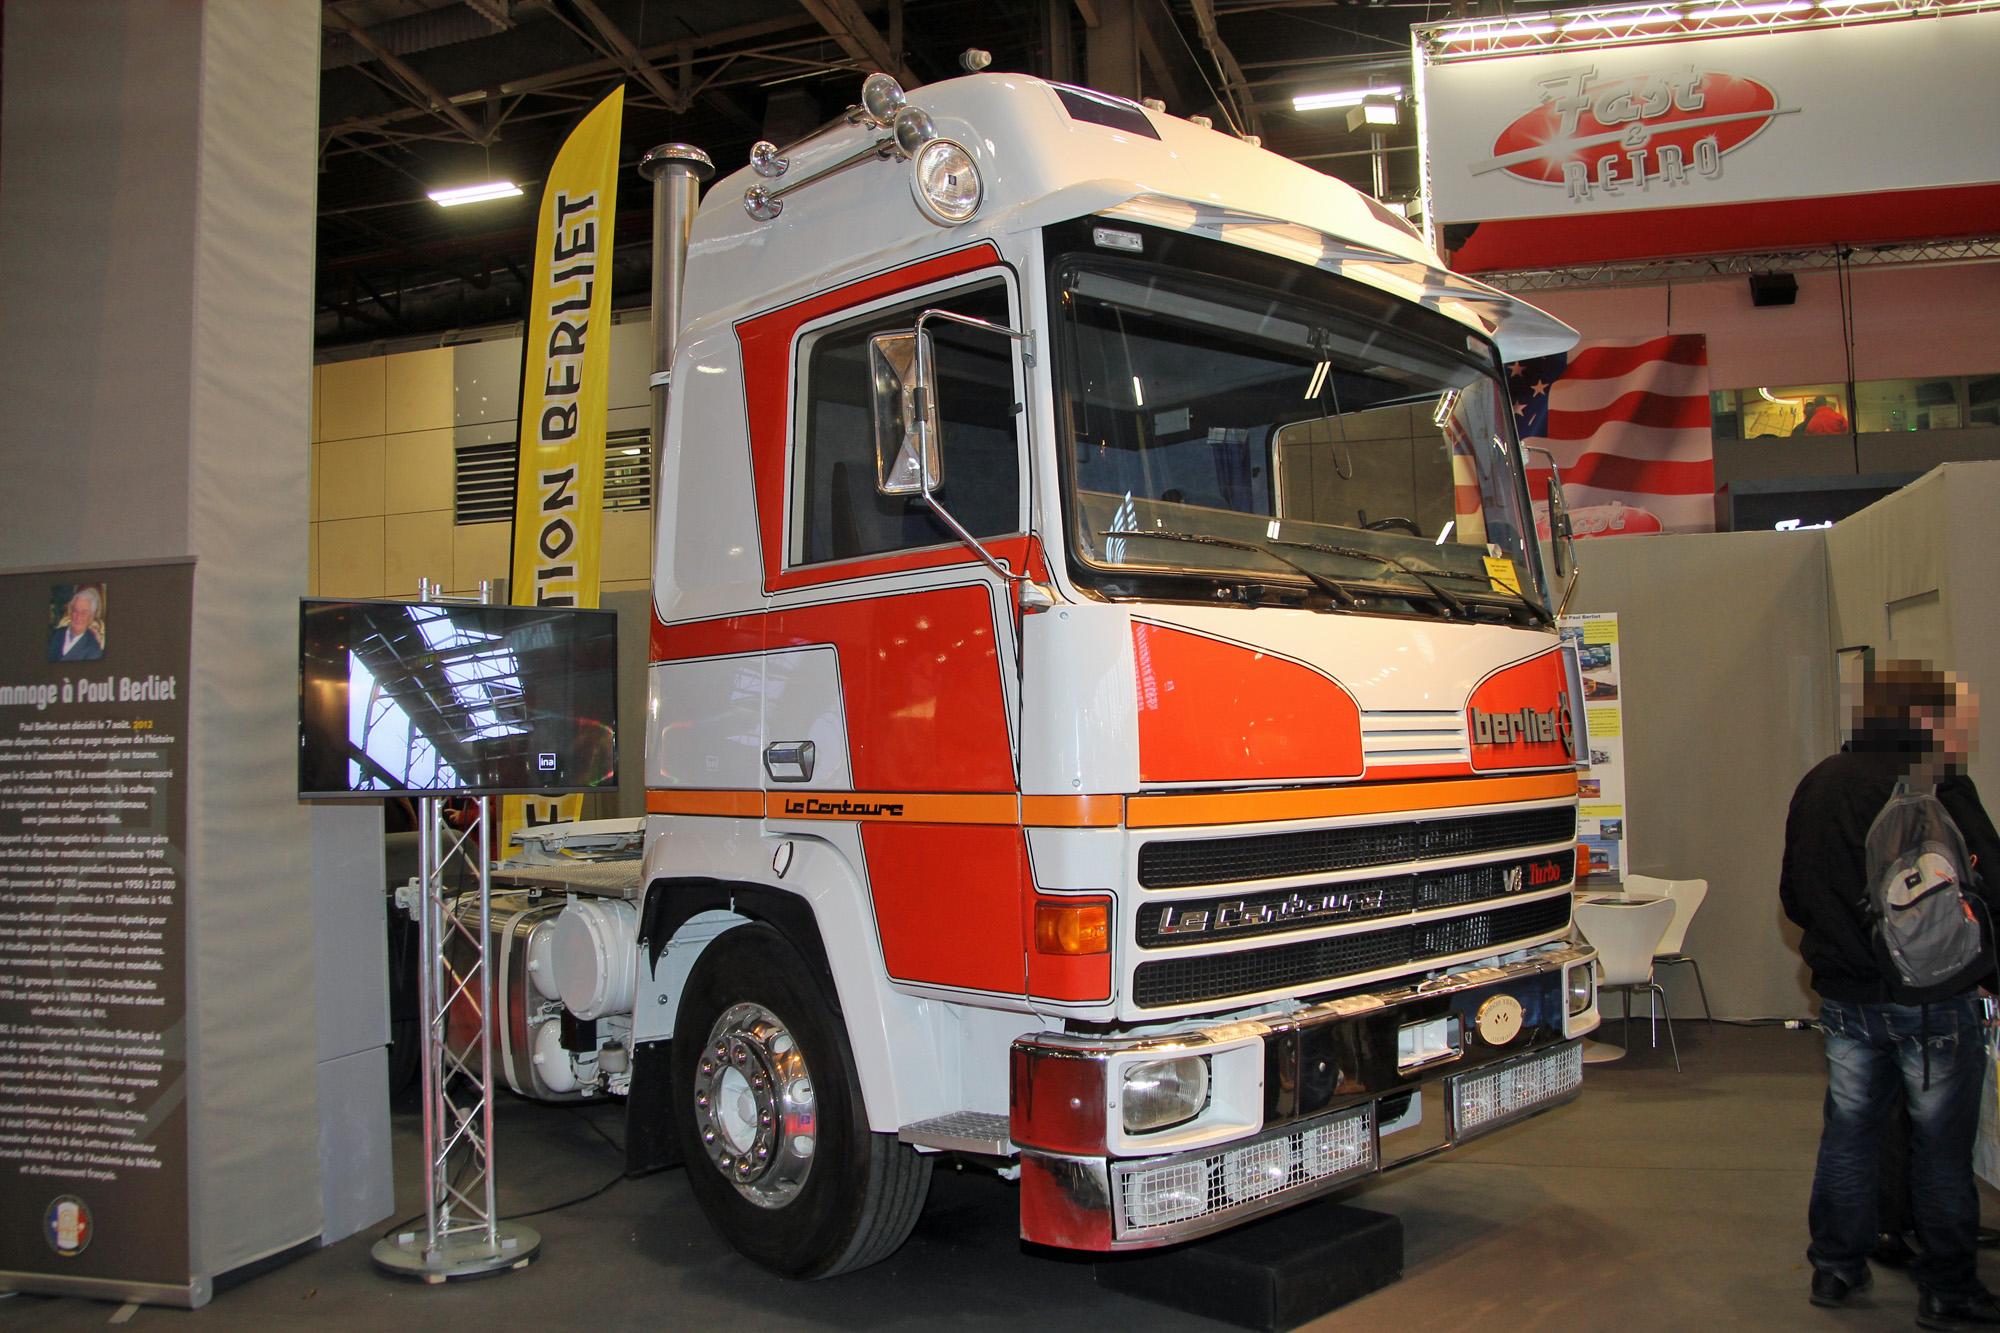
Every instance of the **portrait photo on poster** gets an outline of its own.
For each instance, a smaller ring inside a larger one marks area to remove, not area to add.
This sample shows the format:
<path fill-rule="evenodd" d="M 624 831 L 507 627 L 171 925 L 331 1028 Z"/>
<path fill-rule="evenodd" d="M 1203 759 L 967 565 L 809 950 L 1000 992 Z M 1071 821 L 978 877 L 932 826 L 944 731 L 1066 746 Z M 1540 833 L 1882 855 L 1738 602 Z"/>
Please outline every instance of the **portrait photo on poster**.
<path fill-rule="evenodd" d="M 50 592 L 50 625 L 46 660 L 52 662 L 101 660 L 105 653 L 107 584 L 52 584 Z"/>

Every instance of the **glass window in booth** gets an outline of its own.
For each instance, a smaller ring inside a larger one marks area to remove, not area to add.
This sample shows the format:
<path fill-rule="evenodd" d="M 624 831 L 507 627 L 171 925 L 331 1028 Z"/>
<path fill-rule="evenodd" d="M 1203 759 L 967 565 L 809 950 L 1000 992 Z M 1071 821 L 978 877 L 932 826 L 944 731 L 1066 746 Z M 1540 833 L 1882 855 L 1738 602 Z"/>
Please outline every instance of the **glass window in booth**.
<path fill-rule="evenodd" d="M 1896 432 L 1959 428 L 1963 424 L 1955 381 L 1949 378 L 1903 379 L 1866 382 L 1856 385 L 1856 423 L 1859 432 Z"/>
<path fill-rule="evenodd" d="M 1712 438 L 1716 440 L 1738 440 L 1743 438 L 1741 413 L 1739 407 L 1739 390 L 1720 390 L 1711 392 L 1711 420 Z"/>
<path fill-rule="evenodd" d="M 804 441 L 795 470 L 793 564 L 812 564 L 956 542 L 955 536 L 917 496 L 886 496 L 878 492 L 869 339 L 875 333 L 910 329 L 924 309 L 944 309 L 1002 325 L 1011 324 L 1007 287 L 997 281 L 870 314 L 867 318 L 818 335 L 806 353 Z M 941 431 L 943 481 L 935 497 L 973 536 L 984 538 L 1011 535 L 1021 530 L 1021 489 L 1014 347 L 1010 339 L 950 322 L 934 321 L 926 326 L 932 340 Z"/>
<path fill-rule="evenodd" d="M 1972 377 L 1967 382 L 1967 420 L 1969 425 L 2000 426 L 2000 375 Z"/>
<path fill-rule="evenodd" d="M 1847 435 L 1851 430 L 1844 387 L 1838 383 L 1738 390 L 1741 439 L 1751 439 L 1794 436 Z"/>

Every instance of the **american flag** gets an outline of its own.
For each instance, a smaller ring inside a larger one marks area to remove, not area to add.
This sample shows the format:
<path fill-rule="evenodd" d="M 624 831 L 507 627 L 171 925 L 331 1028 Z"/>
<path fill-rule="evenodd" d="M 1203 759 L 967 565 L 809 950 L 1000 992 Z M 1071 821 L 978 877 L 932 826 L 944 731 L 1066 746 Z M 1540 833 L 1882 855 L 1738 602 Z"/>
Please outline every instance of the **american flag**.
<path fill-rule="evenodd" d="M 1549 448 L 1560 466 L 1566 500 L 1578 536 L 1714 530 L 1713 452 L 1705 336 L 1685 333 L 1637 341 L 1586 342 L 1571 351 L 1510 364 L 1507 369 L 1519 434 L 1525 444 Z M 1540 454 L 1526 457 L 1539 520 L 1545 524 L 1546 467 Z"/>

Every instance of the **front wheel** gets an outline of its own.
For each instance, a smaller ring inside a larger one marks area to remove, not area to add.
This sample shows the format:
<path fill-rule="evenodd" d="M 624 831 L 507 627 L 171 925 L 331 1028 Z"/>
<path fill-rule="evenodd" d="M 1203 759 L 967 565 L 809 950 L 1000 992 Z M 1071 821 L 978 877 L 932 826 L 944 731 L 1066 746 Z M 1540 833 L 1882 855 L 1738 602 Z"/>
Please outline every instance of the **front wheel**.
<path fill-rule="evenodd" d="M 901 1246 L 916 1222 L 928 1190 L 931 1163 L 893 1135 L 870 1132 L 844 1025 L 804 959 L 777 932 L 762 924 L 737 927 L 713 941 L 696 961 L 680 1003 L 672 1048 L 673 1116 L 685 1150 L 690 1187 L 709 1222 L 746 1258 L 785 1277 L 810 1279 L 834 1276 L 879 1262 Z"/>

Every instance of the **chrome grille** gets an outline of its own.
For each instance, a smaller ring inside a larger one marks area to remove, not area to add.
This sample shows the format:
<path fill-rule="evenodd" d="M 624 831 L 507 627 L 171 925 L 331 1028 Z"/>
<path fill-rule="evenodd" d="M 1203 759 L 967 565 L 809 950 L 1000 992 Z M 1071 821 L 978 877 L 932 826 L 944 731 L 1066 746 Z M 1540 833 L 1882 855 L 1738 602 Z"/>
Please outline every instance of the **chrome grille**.
<path fill-rule="evenodd" d="M 1404 862 L 1430 860 L 1574 841 L 1575 806 L 1566 805 L 1532 810 L 1236 837 L 1149 841 L 1139 851 L 1138 882 L 1148 889 L 1166 889 L 1316 874 Z"/>
<path fill-rule="evenodd" d="M 1569 923 L 1571 902 L 1568 893 L 1436 922 L 1404 924 L 1328 938 L 1228 952 L 1146 961 L 1133 974 L 1134 1001 L 1140 1008 L 1160 1008 L 1283 989 L 1295 991 L 1394 966 L 1525 941 L 1562 929 Z"/>
<path fill-rule="evenodd" d="M 1574 850 L 1568 848 L 1534 857 L 1409 875 L 1383 876 L 1269 892 L 1147 903 L 1139 908 L 1135 920 L 1136 941 L 1144 949 L 1176 948 L 1218 941 L 1251 938 L 1469 904 L 1553 887 L 1573 878 Z"/>

